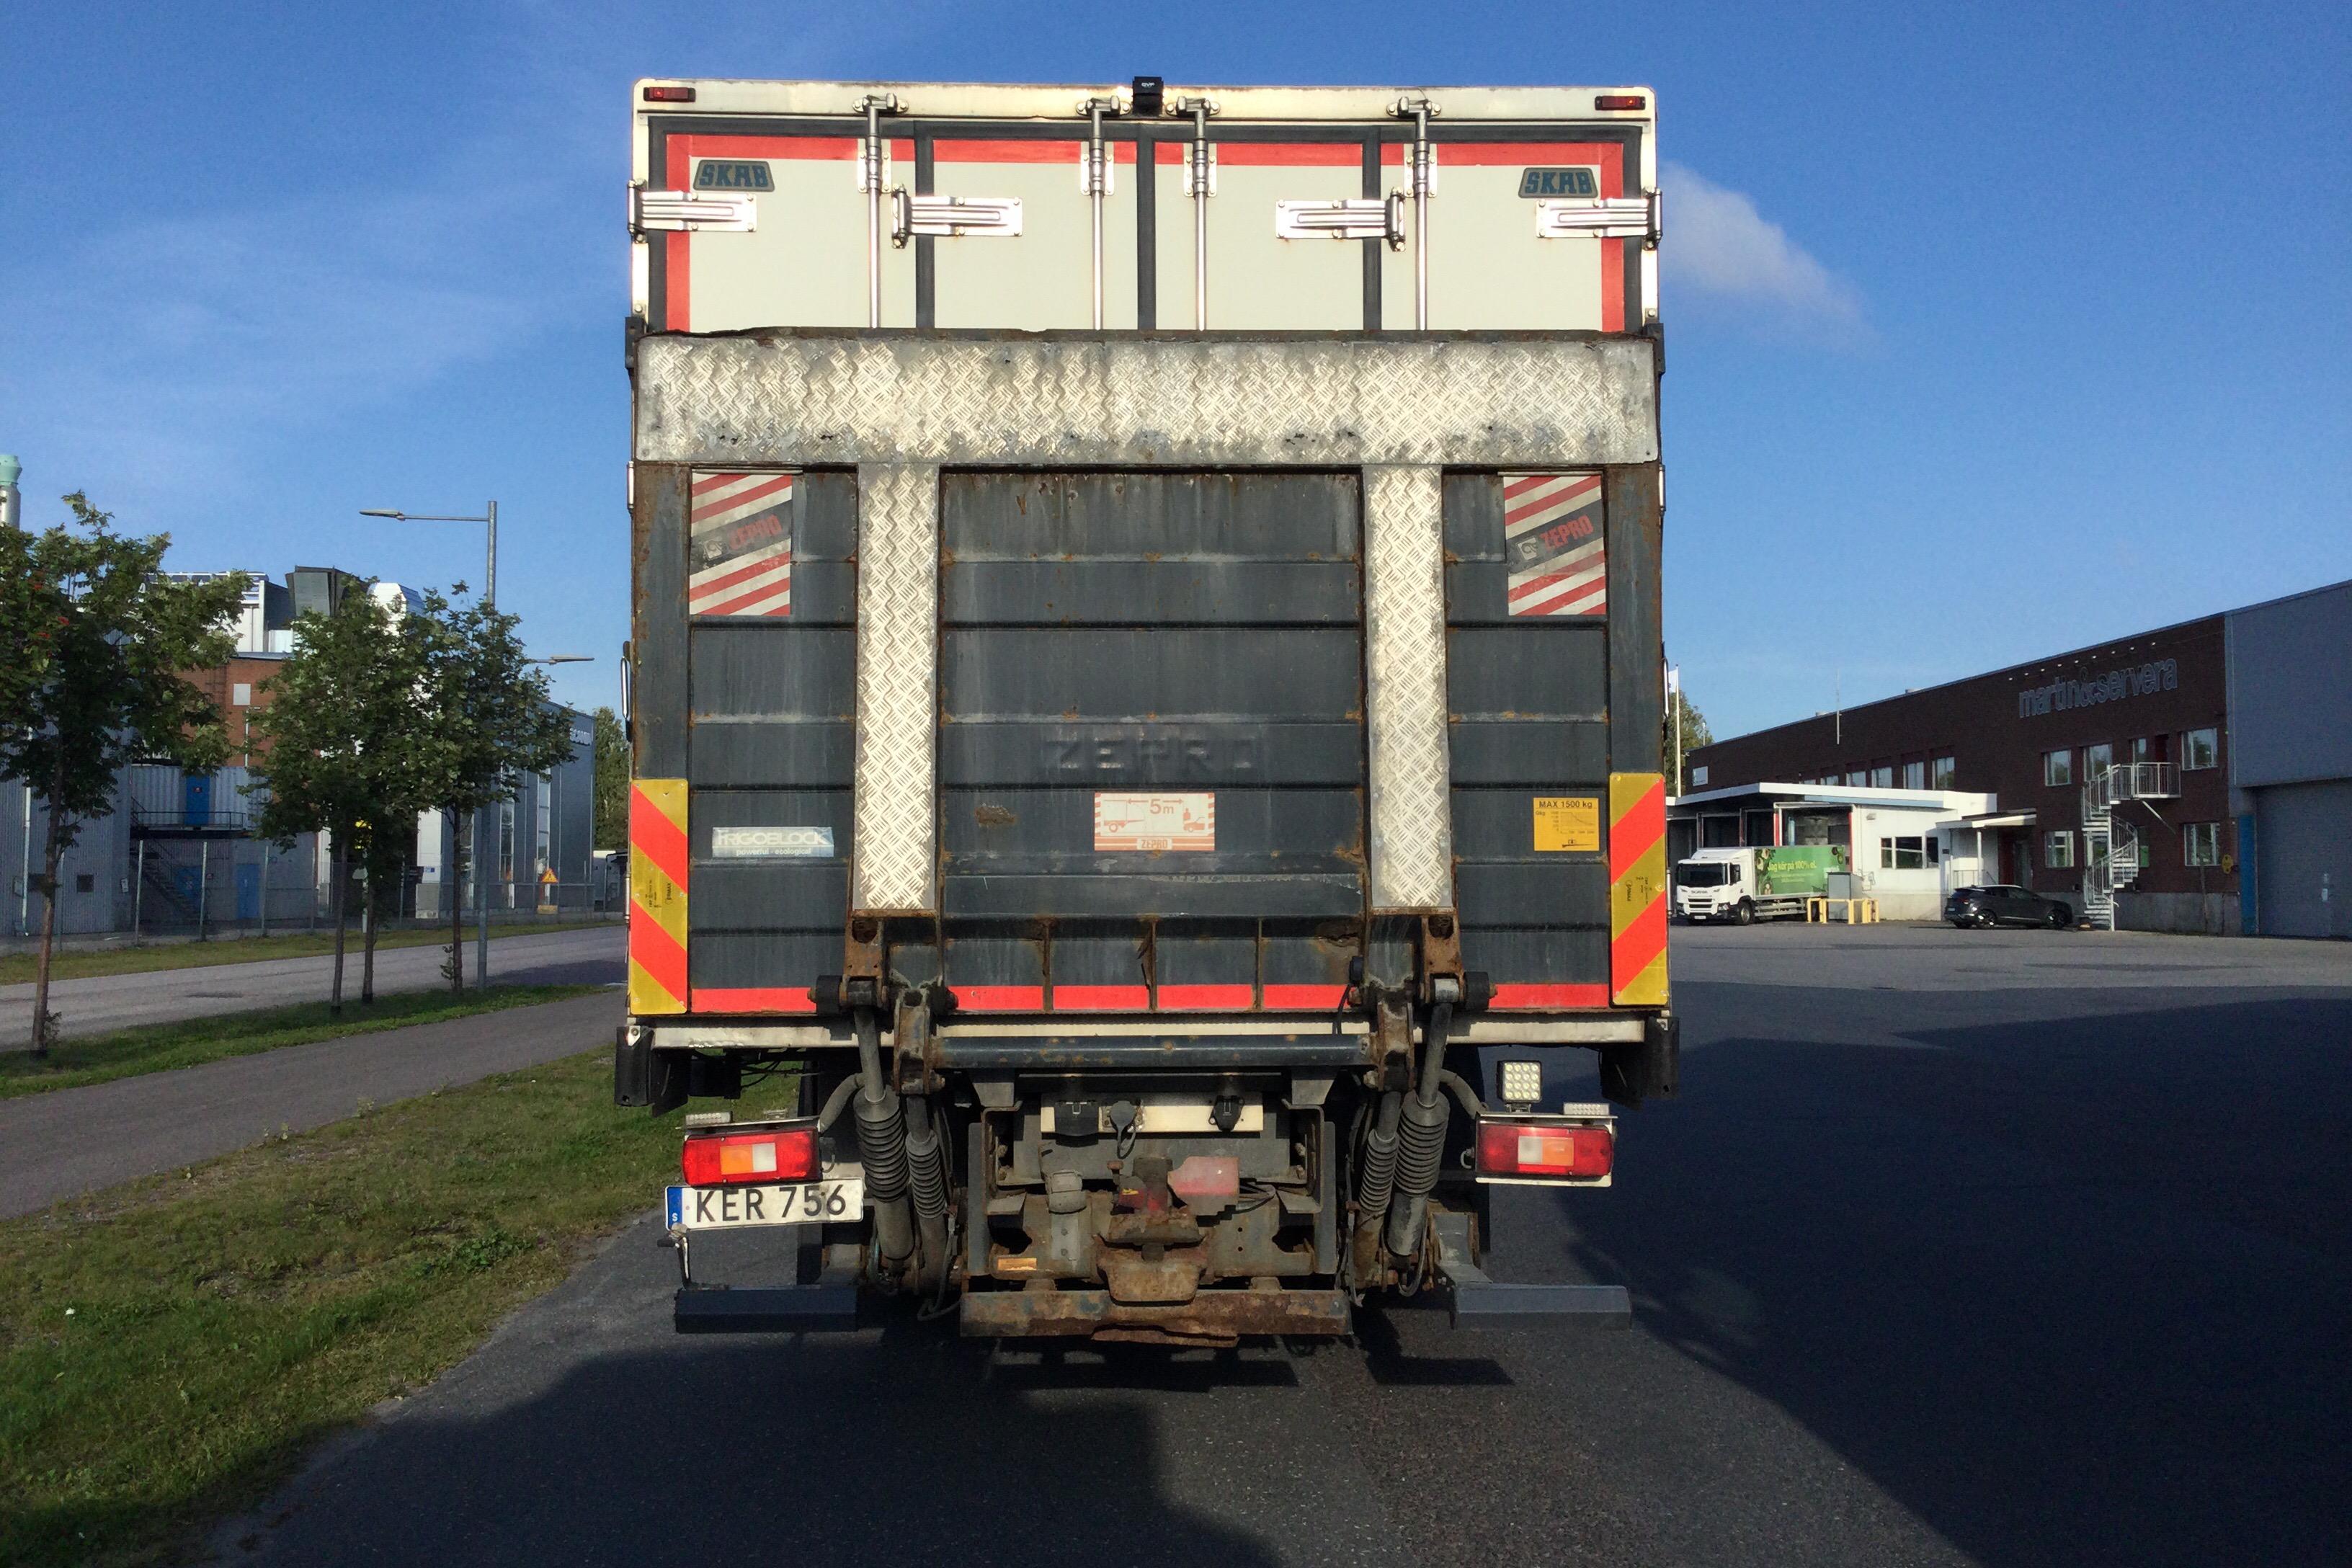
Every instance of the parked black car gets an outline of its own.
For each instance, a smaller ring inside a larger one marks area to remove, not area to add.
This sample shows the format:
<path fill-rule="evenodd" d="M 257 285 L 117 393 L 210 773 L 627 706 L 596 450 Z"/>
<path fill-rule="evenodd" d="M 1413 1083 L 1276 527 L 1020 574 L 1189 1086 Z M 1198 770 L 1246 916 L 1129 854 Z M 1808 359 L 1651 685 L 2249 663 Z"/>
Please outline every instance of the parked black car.
<path fill-rule="evenodd" d="M 2074 910 L 2063 900 L 2046 898 L 2014 885 L 1958 888 L 1948 897 L 1943 914 L 1956 927 L 1988 928 L 2000 925 L 2038 926 L 2063 930 L 2077 924 Z"/>

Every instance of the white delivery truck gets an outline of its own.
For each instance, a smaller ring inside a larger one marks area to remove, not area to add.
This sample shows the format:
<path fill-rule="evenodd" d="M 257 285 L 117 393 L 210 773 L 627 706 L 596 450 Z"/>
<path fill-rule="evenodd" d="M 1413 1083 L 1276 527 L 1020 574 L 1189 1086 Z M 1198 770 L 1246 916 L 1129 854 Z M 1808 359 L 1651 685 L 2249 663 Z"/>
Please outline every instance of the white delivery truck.
<path fill-rule="evenodd" d="M 1357 89 L 1179 86 L 1148 79 L 1082 87 L 648 79 L 634 88 L 630 979 L 615 1094 L 655 1110 L 757 1089 L 772 1113 L 696 1112 L 667 1199 L 680 1330 L 770 1331 L 856 1323 L 860 1296 L 951 1306 L 964 1333 L 1229 1345 L 1243 1334 L 1342 1335 L 1359 1301 L 1439 1290 L 1460 1323 L 1628 1321 L 1622 1287 L 1497 1283 L 1479 1270 L 1496 1185 L 1605 1186 L 1615 1144 L 1607 1104 L 1538 1110 L 1546 1058 L 1595 1052 L 1604 1094 L 1625 1106 L 1674 1089 L 1676 1032 L 1667 988 L 1653 98 L 1643 88 Z M 798 1273 L 764 1285 L 749 1271 L 768 1226 L 793 1226 Z"/>
<path fill-rule="evenodd" d="M 1826 893 L 1829 877 L 1851 870 L 1849 851 L 1839 846 L 1785 846 L 1704 848 L 1674 867 L 1674 914 L 1684 921 L 1724 920 L 1745 925 L 1759 919 L 1803 916 L 1806 899 Z"/>

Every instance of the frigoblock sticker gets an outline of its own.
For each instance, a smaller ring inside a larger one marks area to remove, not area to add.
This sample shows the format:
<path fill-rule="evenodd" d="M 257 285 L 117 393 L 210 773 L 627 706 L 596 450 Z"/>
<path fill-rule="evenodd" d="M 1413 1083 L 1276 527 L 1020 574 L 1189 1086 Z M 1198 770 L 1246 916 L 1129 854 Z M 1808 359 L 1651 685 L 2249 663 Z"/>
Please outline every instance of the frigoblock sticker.
<path fill-rule="evenodd" d="M 1097 853 L 1179 851 L 1209 852 L 1215 848 L 1213 793 L 1164 794 L 1099 794 L 1095 795 L 1094 848 Z"/>
<path fill-rule="evenodd" d="M 830 826 L 713 826 L 711 854 L 714 858 L 832 858 L 835 854 L 835 836 Z"/>
<path fill-rule="evenodd" d="M 698 472 L 693 476 L 689 514 L 688 614 L 698 616 L 786 617 L 791 614 L 792 504 L 795 475 L 788 472 L 765 471 L 746 473 Z"/>
<path fill-rule="evenodd" d="M 1606 612 L 1606 564 L 1600 475 L 1589 473 L 1502 474 L 1506 545 L 1507 614 L 1511 616 L 1604 616 Z"/>

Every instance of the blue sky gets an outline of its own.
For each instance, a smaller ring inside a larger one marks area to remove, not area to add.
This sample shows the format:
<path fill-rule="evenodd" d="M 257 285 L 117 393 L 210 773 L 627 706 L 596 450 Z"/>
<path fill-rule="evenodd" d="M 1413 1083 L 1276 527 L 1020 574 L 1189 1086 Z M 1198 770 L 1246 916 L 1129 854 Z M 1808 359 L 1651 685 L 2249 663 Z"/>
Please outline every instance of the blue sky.
<path fill-rule="evenodd" d="M 1185 81 L 1650 83 L 1658 89 L 1670 187 L 1665 258 L 1668 643 L 1692 696 L 1726 735 L 1947 678 L 2351 576 L 2352 9 L 2337 5 L 1916 7 L 1352 4 L 1276 6 L 549 5 L 11 6 L 0 117 L 0 447 L 23 457 L 30 520 L 54 521 L 60 491 L 84 487 L 132 529 L 171 531 L 181 567 L 338 565 L 422 585 L 479 577 L 478 529 L 362 522 L 362 505 L 461 512 L 501 502 L 500 595 L 538 650 L 598 656 L 553 672 L 567 700 L 612 701 L 625 615 L 624 310 L 627 82 L 643 74 L 1106 81 L 1146 70 Z"/>

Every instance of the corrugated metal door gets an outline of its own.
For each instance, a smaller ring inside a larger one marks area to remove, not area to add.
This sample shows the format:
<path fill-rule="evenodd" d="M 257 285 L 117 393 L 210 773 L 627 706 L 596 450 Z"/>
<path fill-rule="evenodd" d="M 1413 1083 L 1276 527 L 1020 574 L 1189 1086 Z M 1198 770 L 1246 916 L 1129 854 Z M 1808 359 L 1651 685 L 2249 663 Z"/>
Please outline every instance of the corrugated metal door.
<path fill-rule="evenodd" d="M 1033 473 L 950 474 L 943 480 L 940 753 L 941 886 L 948 980 L 967 1008 L 1172 1011 L 1336 1007 L 1361 914 L 1364 827 L 1360 479 L 1354 474 Z"/>
<path fill-rule="evenodd" d="M 1608 542 L 1600 473 L 1451 475 L 1445 487 L 1452 782 L 1458 899 L 1465 966 L 1491 975 L 1498 1009 L 1586 1008 L 1610 1005 L 1610 879 L 1606 840 L 1610 795 Z"/>
<path fill-rule="evenodd" d="M 693 479 L 688 584 L 691 792 L 688 817 L 692 871 L 688 971 L 695 1012 L 810 1012 L 809 982 L 840 968 L 851 840 L 857 486 L 852 473 L 744 474 L 697 473 Z"/>

